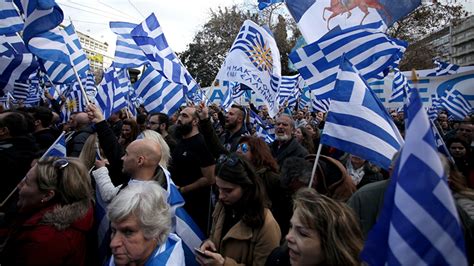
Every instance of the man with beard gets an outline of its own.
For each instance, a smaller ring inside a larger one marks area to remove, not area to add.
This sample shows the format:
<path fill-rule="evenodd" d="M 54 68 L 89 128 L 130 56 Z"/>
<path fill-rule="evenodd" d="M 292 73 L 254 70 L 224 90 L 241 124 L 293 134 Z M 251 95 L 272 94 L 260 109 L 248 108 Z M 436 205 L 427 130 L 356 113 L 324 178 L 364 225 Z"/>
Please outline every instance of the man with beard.
<path fill-rule="evenodd" d="M 294 156 L 303 158 L 308 155 L 308 151 L 292 136 L 294 129 L 295 124 L 293 119 L 289 115 L 285 114 L 281 114 L 281 115 L 277 117 L 275 125 L 276 127 L 275 129 L 276 139 L 271 145 L 272 156 L 276 159 L 281 168 L 283 164 L 284 160 L 290 157 Z"/>
<path fill-rule="evenodd" d="M 220 139 L 221 142 L 226 149 L 230 152 L 235 152 L 240 139 L 242 135 L 248 135 L 248 132 L 245 126 L 244 127 L 245 117 L 244 108 L 241 106 L 233 104 L 226 115 L 225 126 L 225 130 L 223 134 Z"/>
<path fill-rule="evenodd" d="M 204 138 L 198 128 L 199 119 L 195 107 L 186 107 L 180 113 L 177 121 L 176 134 L 179 138 L 176 146 L 172 154 L 172 159 L 170 167 L 171 177 L 178 187 L 186 202 L 184 207 L 204 233 L 208 231 L 208 220 L 210 217 L 210 189 L 215 180 L 214 174 L 215 164 L 214 158 L 206 146 Z"/>
<path fill-rule="evenodd" d="M 173 151 L 176 145 L 176 141 L 174 137 L 170 134 L 169 134 L 168 130 L 170 123 L 170 121 L 169 116 L 163 113 L 151 113 L 149 116 L 147 123 L 147 129 L 150 129 L 160 133 L 168 145 L 170 149 L 171 153 Z"/>

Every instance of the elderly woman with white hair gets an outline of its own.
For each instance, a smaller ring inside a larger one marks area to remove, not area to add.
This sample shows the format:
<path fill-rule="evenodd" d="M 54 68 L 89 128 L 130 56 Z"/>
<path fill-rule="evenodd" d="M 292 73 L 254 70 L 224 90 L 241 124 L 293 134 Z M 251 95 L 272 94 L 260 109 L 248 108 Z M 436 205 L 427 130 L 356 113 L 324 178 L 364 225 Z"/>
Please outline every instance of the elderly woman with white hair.
<path fill-rule="evenodd" d="M 110 246 L 113 254 L 108 264 L 109 265 L 185 265 L 184 256 L 181 239 L 177 235 L 170 233 L 171 229 L 171 216 L 164 189 L 157 183 L 153 181 L 147 182 L 135 183 L 128 186 L 117 195 L 108 206 L 108 217 L 111 222 L 112 234 Z"/>

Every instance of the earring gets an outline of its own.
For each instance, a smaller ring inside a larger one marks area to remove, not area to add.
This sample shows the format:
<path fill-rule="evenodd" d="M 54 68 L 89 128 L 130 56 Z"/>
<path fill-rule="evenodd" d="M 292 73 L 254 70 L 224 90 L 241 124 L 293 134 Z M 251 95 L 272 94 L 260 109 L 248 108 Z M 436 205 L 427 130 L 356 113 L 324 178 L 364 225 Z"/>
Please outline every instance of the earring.
<path fill-rule="evenodd" d="M 42 198 L 41 203 L 44 203 L 44 200 Z"/>

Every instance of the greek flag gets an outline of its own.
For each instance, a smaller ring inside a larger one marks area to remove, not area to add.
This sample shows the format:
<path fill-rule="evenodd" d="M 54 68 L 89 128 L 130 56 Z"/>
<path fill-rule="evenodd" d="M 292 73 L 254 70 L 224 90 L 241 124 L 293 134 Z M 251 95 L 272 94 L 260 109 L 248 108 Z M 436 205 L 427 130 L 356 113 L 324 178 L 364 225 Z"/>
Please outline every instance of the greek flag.
<path fill-rule="evenodd" d="M 29 45 L 30 40 L 35 37 L 39 37 L 43 34 L 57 27 L 62 22 L 64 17 L 63 12 L 54 0 L 50 0 L 46 1 L 42 0 L 14 0 L 14 2 L 24 16 L 25 19 L 22 37 L 25 43 L 25 44 Z"/>
<path fill-rule="evenodd" d="M 12 95 L 15 100 L 19 101 L 23 101 L 28 97 L 29 91 L 29 84 L 25 82 L 26 83 L 20 82 L 16 82 L 14 83 Z"/>
<path fill-rule="evenodd" d="M 435 72 L 426 75 L 429 76 L 441 76 L 455 74 L 457 73 L 460 67 L 460 66 L 453 64 L 437 60 L 434 61 L 436 62 L 434 62 L 436 66 Z"/>
<path fill-rule="evenodd" d="M 26 54 L 15 55 L 11 57 L 0 56 L 0 96 L 5 94 L 8 92 L 13 90 L 14 83 L 17 81 L 26 82 L 31 74 L 35 72 L 38 68 L 38 64 L 31 53 L 24 53 Z"/>
<path fill-rule="evenodd" d="M 138 25 L 136 24 L 125 22 L 110 22 L 110 28 L 117 36 L 115 55 L 113 65 L 117 68 L 133 68 L 138 67 L 148 62 L 148 61 L 142 50 L 136 44 L 131 35 L 132 30 Z"/>
<path fill-rule="evenodd" d="M 391 118 L 380 101 L 350 62 L 344 56 L 341 61 L 340 70 L 337 76 L 336 87 L 332 97 L 327 118 L 321 139 L 321 143 L 331 146 L 360 157 L 372 162 L 380 166 L 385 169 L 389 169 L 390 163 L 393 156 L 400 148 L 403 142 L 398 130 L 395 126 Z"/>
<path fill-rule="evenodd" d="M 67 84 L 73 82 L 76 78 L 72 65 L 75 67 L 80 77 L 85 77 L 90 68 L 88 59 L 83 51 L 75 30 L 72 24 L 71 24 L 60 31 L 50 32 L 52 36 L 59 38 L 58 40 L 56 52 L 61 51 L 64 57 L 60 60 L 55 57 L 55 53 L 51 53 L 49 49 L 44 48 L 54 44 L 49 38 L 42 38 L 43 43 L 39 43 L 37 54 L 38 56 L 43 58 L 43 65 L 46 72 L 50 78 L 54 83 L 65 83 Z M 60 43 L 62 39 L 63 43 Z"/>
<path fill-rule="evenodd" d="M 103 78 L 99 86 L 98 92 L 96 96 L 96 101 L 98 105 L 101 109 L 106 119 L 113 113 L 118 111 L 127 106 L 126 98 L 126 94 L 128 94 L 128 85 L 123 79 L 124 72 L 128 70 L 123 69 L 119 72 L 112 66 L 105 70 Z"/>
<path fill-rule="evenodd" d="M 11 33 L 13 34 L 5 34 L 0 42 L 0 55 L 3 56 L 11 57 L 17 55 L 26 53 L 30 53 L 26 47 L 23 41 L 19 35 L 15 33 Z"/>
<path fill-rule="evenodd" d="M 330 32 L 316 42 L 299 49 L 289 55 L 290 59 L 306 82 L 306 85 L 313 91 L 315 95 L 321 98 L 329 98 L 334 88 L 340 60 L 343 54 L 347 57 L 352 64 L 358 69 L 365 80 L 376 77 L 381 78 L 383 73 L 389 66 L 396 67 L 396 62 L 402 55 L 407 45 L 406 43 L 389 37 L 380 31 L 382 23 L 378 22 L 362 26 L 356 26 L 348 29 Z"/>
<path fill-rule="evenodd" d="M 447 183 L 447 176 L 437 150 L 430 124 L 417 91 L 415 90 L 411 95 L 408 111 L 408 126 L 406 132 L 405 145 L 402 149 L 393 172 L 390 184 L 385 193 L 383 208 L 377 222 L 370 232 L 361 255 L 362 260 L 371 265 L 467 265 L 463 233 L 454 201 Z M 416 172 L 416 179 L 412 174 Z"/>
<path fill-rule="evenodd" d="M 65 135 L 65 131 L 63 131 L 53 144 L 50 146 L 42 156 L 41 158 L 50 157 L 54 156 L 57 157 L 66 157 L 66 146 Z"/>
<path fill-rule="evenodd" d="M 231 107 L 233 103 L 234 99 L 233 94 L 234 96 L 234 88 L 231 86 L 229 86 L 227 90 L 221 103 L 221 107 L 226 111 L 228 111 Z"/>
<path fill-rule="evenodd" d="M 398 100 L 406 98 L 409 88 L 408 82 L 406 77 L 402 74 L 398 68 L 394 68 L 394 77 L 392 85 L 392 93 L 389 102 L 400 101 Z"/>
<path fill-rule="evenodd" d="M 161 74 L 152 67 L 147 67 L 139 80 L 134 84 L 137 95 L 143 99 L 145 108 L 149 113 L 160 112 L 164 113 L 170 116 L 176 112 L 179 107 L 185 103 L 185 99 L 182 85 L 170 82 Z"/>
<path fill-rule="evenodd" d="M 466 100 L 465 96 L 453 87 L 444 92 L 440 99 L 440 105 L 446 109 L 456 120 L 463 120 L 468 114 L 472 112 L 472 107 L 469 102 Z"/>
<path fill-rule="evenodd" d="M 274 129 L 273 125 L 266 126 L 266 125 L 260 117 L 254 111 L 250 110 L 250 123 L 255 129 L 257 136 L 261 138 L 267 143 L 271 143 L 275 140 L 275 136 Z"/>
<path fill-rule="evenodd" d="M 202 242 L 205 238 L 205 236 L 201 231 L 197 225 L 185 210 L 183 206 L 184 206 L 185 202 L 183 198 L 172 180 L 168 171 L 163 169 L 167 180 L 167 186 L 166 190 L 168 193 L 168 202 L 170 205 L 170 211 L 173 217 L 175 217 L 172 231 L 178 235 L 182 239 L 186 265 L 197 265 L 195 258 L 194 251 L 193 251 L 195 247 L 199 247 Z"/>
<path fill-rule="evenodd" d="M 284 106 L 286 101 L 288 107 L 292 108 L 296 105 L 297 101 L 301 94 L 301 91 L 304 86 L 304 81 L 302 77 L 298 74 L 293 76 L 282 76 L 279 92 L 278 98 L 279 106 Z"/>
<path fill-rule="evenodd" d="M 192 95 L 198 86 L 196 82 L 188 72 L 179 59 L 171 49 L 168 44 L 160 25 L 153 12 L 148 18 L 139 25 L 133 29 L 131 34 L 136 43 L 142 50 L 153 68 L 165 77 L 171 82 L 182 85 L 185 90 L 185 95 Z"/>
<path fill-rule="evenodd" d="M 432 94 L 431 97 L 431 103 L 432 103 L 430 107 L 428 107 L 427 114 L 428 112 L 428 116 L 431 121 L 435 121 L 437 119 L 439 111 L 440 105 L 441 105 L 440 100 L 437 96 L 436 94 Z"/>
<path fill-rule="evenodd" d="M 383 21 L 384 30 L 398 20 L 401 19 L 421 4 L 421 0 L 405 0 L 394 6 L 392 1 L 383 0 L 379 1 L 346 1 L 342 0 L 338 1 L 326 0 L 285 0 L 286 4 L 290 13 L 295 20 L 305 40 L 309 43 L 315 42 L 329 31 L 337 27 L 346 28 L 357 25 L 361 25 L 381 21 Z"/>
<path fill-rule="evenodd" d="M 311 102 L 312 102 L 312 107 L 314 111 L 320 111 L 326 113 L 329 111 L 329 107 L 331 102 L 330 99 L 319 99 L 315 97 L 314 96 Z"/>
<path fill-rule="evenodd" d="M 13 4 L 13 0 L 2 0 L 0 3 L 0 35 L 10 34 L 14 34 L 22 30 L 24 26 L 23 20 L 22 20 Z"/>
<path fill-rule="evenodd" d="M 245 85 L 251 88 L 264 102 L 268 107 L 270 116 L 274 117 L 278 112 L 278 97 L 281 78 L 281 72 L 280 55 L 275 41 L 271 33 L 262 27 L 247 19 L 243 24 L 216 78 L 220 80 L 225 80 L 231 82 L 237 82 Z"/>

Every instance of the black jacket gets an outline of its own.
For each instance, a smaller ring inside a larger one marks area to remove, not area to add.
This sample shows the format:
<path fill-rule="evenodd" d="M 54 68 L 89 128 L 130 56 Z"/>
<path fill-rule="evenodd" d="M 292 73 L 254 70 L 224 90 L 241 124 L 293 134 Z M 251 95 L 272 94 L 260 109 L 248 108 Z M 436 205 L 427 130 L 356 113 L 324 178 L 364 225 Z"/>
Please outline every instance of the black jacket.
<path fill-rule="evenodd" d="M 270 146 L 271 151 L 273 156 L 277 161 L 277 162 L 280 167 L 282 166 L 285 159 L 289 157 L 297 157 L 304 158 L 307 154 L 308 156 L 308 151 L 294 138 L 292 138 L 292 139 L 284 143 L 280 146 L 279 145 L 279 141 L 274 141 Z"/>

